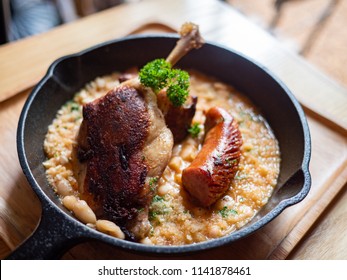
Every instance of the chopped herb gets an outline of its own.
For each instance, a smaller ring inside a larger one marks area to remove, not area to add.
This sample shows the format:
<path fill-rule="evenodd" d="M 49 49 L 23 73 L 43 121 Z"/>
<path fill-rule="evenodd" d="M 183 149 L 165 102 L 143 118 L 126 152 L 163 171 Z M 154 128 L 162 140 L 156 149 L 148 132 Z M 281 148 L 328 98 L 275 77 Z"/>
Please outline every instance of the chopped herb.
<path fill-rule="evenodd" d="M 198 123 L 193 123 L 189 129 L 188 130 L 188 131 L 193 138 L 195 138 L 199 135 L 201 131 L 200 124 Z"/>
<path fill-rule="evenodd" d="M 72 102 L 71 107 L 71 111 L 78 111 L 80 106 L 76 103 L 74 102 Z"/>
<path fill-rule="evenodd" d="M 141 208 L 137 210 L 138 212 L 139 213 L 144 211 L 144 208 Z"/>
<path fill-rule="evenodd" d="M 154 202 L 160 202 L 164 201 L 164 198 L 158 195 L 155 195 L 152 200 L 152 202 L 156 203 Z"/>
<path fill-rule="evenodd" d="M 162 209 L 149 211 L 149 219 L 152 220 L 156 219 L 159 215 L 164 215 L 169 213 L 170 211 L 170 209 L 169 208 L 166 208 Z"/>
<path fill-rule="evenodd" d="M 153 177 L 149 179 L 149 184 L 151 191 L 154 191 L 157 183 L 158 183 L 159 179 L 158 177 Z"/>
<path fill-rule="evenodd" d="M 153 236 L 154 234 L 154 228 L 151 226 L 149 234 L 151 235 L 149 236 Z"/>
<path fill-rule="evenodd" d="M 160 213 L 161 215 L 160 211 L 150 211 L 149 214 L 149 218 L 150 220 L 154 220 Z"/>
<path fill-rule="evenodd" d="M 227 206 L 225 206 L 220 210 L 219 211 L 219 212 L 223 218 L 225 218 L 229 216 L 230 214 L 235 215 L 239 214 L 238 213 L 236 210 L 232 209 L 228 209 Z"/>
<path fill-rule="evenodd" d="M 151 179 L 150 177 L 149 184 L 151 187 L 152 185 L 157 183 L 159 179 L 158 177 L 152 177 Z"/>
<path fill-rule="evenodd" d="M 166 202 L 164 198 L 158 195 L 155 195 L 152 200 L 152 202 L 150 206 L 149 217 L 150 220 L 152 221 L 156 220 L 156 222 L 160 222 L 159 215 L 164 215 L 170 213 L 172 210 L 172 208 L 168 207 Z"/>

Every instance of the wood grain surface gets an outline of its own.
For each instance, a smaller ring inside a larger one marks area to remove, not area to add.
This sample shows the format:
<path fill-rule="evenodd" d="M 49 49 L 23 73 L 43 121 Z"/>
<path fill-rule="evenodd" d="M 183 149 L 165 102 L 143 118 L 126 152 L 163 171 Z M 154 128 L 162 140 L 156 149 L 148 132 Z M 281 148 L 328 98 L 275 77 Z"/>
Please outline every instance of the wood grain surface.
<path fill-rule="evenodd" d="M 256 1 L 252 0 L 227 0 L 233 7 L 246 15 L 250 19 L 267 30 L 287 47 L 303 56 L 310 62 L 335 79 L 343 85 L 347 87 L 347 73 L 346 69 L 347 55 L 346 49 L 347 39 L 345 28 L 347 24 L 347 1 L 341 0 L 304 0 L 300 1 L 294 0 L 279 1 L 269 0 Z M 283 2 L 279 9 L 276 9 L 275 2 Z"/>
<path fill-rule="evenodd" d="M 297 205 L 287 209 L 277 218 L 261 230 L 243 240 L 223 248 L 209 251 L 198 255 L 182 256 L 178 258 L 224 259 L 284 259 L 291 253 L 290 258 L 300 259 L 321 258 L 347 258 L 346 251 L 342 250 L 329 253 L 320 252 L 321 245 L 328 249 L 329 243 L 321 241 L 329 236 L 333 249 L 347 246 L 346 239 L 340 239 L 341 229 L 346 231 L 347 221 L 341 218 L 347 207 L 343 201 L 333 199 L 340 193 L 346 198 L 343 188 L 347 180 L 347 94 L 345 89 L 334 82 L 295 54 L 282 47 L 277 41 L 228 6 L 214 0 L 196 1 L 158 1 L 150 0 L 139 3 L 123 5 L 58 28 L 47 33 L 26 39 L 0 48 L 0 96 L 3 100 L 0 104 L 0 141 L 1 147 L 0 176 L 0 257 L 4 258 L 20 244 L 33 231 L 39 220 L 41 210 L 38 200 L 26 181 L 18 162 L 16 150 L 16 128 L 20 112 L 31 87 L 42 77 L 50 63 L 59 56 L 78 51 L 100 42 L 135 32 L 149 32 L 168 31 L 178 27 L 183 22 L 189 20 L 199 23 L 202 32 L 206 38 L 226 45 L 244 53 L 266 66 L 285 82 L 306 109 L 312 136 L 312 158 L 310 166 L 313 181 L 311 191 L 306 199 Z M 100 242 L 88 242 L 74 247 L 64 255 L 64 259 L 146 259 L 154 257 L 144 255 L 136 255 L 118 250 Z M 332 227 L 330 222 L 337 218 L 341 224 L 338 228 Z M 123 18 L 128 14 L 129 26 L 116 18 Z M 20 61 L 22 62 L 20 68 L 13 66 Z M 158 20 L 160 25 L 152 24 Z"/>

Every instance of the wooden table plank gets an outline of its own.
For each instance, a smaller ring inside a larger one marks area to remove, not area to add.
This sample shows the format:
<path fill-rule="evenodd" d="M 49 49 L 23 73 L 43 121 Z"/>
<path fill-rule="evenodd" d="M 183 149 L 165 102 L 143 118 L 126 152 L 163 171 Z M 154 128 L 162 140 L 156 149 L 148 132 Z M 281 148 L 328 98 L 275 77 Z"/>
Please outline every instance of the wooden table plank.
<path fill-rule="evenodd" d="M 16 142 L 16 129 L 21 109 L 29 92 L 26 92 L 4 102 L 0 103 L 0 141 L 2 149 L 0 149 L 0 173 L 1 171 L 0 181 L 0 238 L 5 247 L 13 250 L 26 238 L 32 233 L 39 219 L 41 211 L 40 202 L 29 185 L 20 167 L 17 155 Z M 4 254 L 7 250 L 0 250 L 0 254 Z"/>
<path fill-rule="evenodd" d="M 337 196 L 336 199 L 331 202 L 328 208 L 324 210 L 324 214 L 318 219 L 314 226 L 309 230 L 307 234 L 290 254 L 288 257 L 289 259 L 324 260 L 347 260 L 347 246 L 341 246 L 341 244 L 347 244 L 347 236 L 345 220 L 347 216 L 347 209 L 346 205 L 347 197 L 347 185 L 346 185 Z M 339 239 L 339 243 L 335 241 Z"/>

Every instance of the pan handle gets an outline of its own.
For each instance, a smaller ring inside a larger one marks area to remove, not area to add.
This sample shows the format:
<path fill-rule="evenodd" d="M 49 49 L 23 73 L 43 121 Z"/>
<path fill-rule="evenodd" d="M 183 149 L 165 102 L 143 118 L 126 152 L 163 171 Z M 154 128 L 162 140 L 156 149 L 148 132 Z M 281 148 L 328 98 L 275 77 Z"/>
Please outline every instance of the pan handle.
<path fill-rule="evenodd" d="M 63 213 L 59 211 L 56 207 L 51 205 L 44 200 L 42 202 L 42 212 L 41 219 L 37 227 L 30 237 L 23 242 L 20 246 L 7 257 L 8 260 L 24 259 L 28 260 L 33 259 L 41 260 L 46 259 L 58 259 L 69 249 L 75 245 L 88 239 L 84 233 L 85 231 L 77 222 L 66 218 Z"/>

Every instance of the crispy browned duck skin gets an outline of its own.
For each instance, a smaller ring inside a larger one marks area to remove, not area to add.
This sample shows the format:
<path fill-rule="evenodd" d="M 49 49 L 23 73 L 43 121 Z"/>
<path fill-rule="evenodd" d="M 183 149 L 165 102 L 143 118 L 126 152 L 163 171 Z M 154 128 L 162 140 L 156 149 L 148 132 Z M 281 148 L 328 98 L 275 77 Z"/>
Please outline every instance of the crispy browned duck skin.
<path fill-rule="evenodd" d="M 171 131 L 167 128 L 162 114 L 157 106 L 155 94 L 149 89 L 142 86 L 137 79 L 132 79 L 113 89 L 103 97 L 85 105 L 83 109 L 83 119 L 77 139 L 77 144 L 74 150 L 74 172 L 78 180 L 82 198 L 86 200 L 96 213 L 98 218 L 104 218 L 115 222 L 128 232 L 128 237 L 135 239 L 141 239 L 150 228 L 148 220 L 148 208 L 154 193 L 150 186 L 150 180 L 161 176 L 170 158 L 173 145 L 173 139 Z"/>
<path fill-rule="evenodd" d="M 97 205 L 102 206 L 102 212 L 112 220 L 132 219 L 137 212 L 146 202 L 146 195 L 140 195 L 147 175 L 147 168 L 142 158 L 142 150 L 148 133 L 149 121 L 148 113 L 142 93 L 134 88 L 126 87 L 120 87 L 111 91 L 104 97 L 87 104 L 83 108 L 83 120 L 78 137 L 78 158 L 81 163 L 87 162 L 86 173 L 84 180 L 85 191 L 94 195 L 94 199 Z M 120 186 L 128 186 L 123 188 Z"/>
<path fill-rule="evenodd" d="M 183 185 L 186 189 L 201 205 L 206 207 L 211 205 L 225 193 L 230 186 L 231 181 L 236 173 L 241 154 L 240 148 L 242 144 L 241 134 L 231 115 L 223 109 L 218 107 L 213 107 L 206 114 L 205 128 L 206 134 L 202 149 L 198 154 L 189 167 L 183 170 L 182 177 L 182 181 Z"/>

